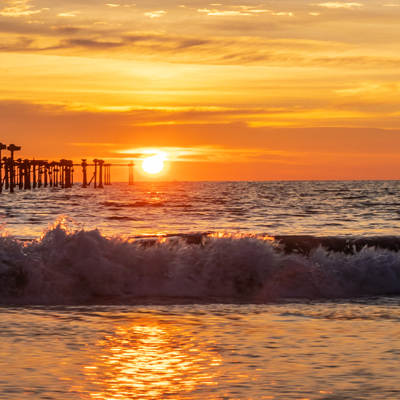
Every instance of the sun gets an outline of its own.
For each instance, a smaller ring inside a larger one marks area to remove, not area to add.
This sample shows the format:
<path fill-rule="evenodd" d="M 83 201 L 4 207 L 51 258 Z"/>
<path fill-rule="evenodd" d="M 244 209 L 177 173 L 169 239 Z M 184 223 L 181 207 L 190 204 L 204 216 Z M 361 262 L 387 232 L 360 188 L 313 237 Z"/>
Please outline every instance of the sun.
<path fill-rule="evenodd" d="M 156 154 L 156 155 L 149 157 L 143 160 L 142 167 L 144 171 L 150 174 L 156 174 L 160 172 L 164 169 L 164 161 L 163 163 L 164 158 L 162 155 Z"/>

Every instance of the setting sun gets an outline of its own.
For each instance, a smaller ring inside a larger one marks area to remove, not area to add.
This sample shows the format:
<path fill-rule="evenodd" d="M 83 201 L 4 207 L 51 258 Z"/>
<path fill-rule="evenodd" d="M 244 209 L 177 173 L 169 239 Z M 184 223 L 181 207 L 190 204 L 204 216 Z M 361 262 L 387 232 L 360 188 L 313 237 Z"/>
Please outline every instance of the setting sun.
<path fill-rule="evenodd" d="M 163 162 L 164 158 L 162 155 L 158 154 L 153 156 L 152 156 L 145 159 L 144 160 L 142 164 L 142 167 L 144 171 L 150 174 L 156 174 L 162 171 L 164 167 L 164 163 Z"/>

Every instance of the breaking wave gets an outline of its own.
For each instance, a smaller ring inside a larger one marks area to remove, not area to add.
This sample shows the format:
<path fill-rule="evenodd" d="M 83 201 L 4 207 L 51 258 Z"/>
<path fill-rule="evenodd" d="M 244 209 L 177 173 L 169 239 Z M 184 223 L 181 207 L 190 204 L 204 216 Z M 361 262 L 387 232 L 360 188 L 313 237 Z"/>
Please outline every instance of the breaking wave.
<path fill-rule="evenodd" d="M 387 243 L 400 243 L 398 237 L 369 239 L 356 246 L 356 239 L 301 237 L 279 237 L 271 238 L 241 235 L 214 237 L 205 234 L 171 235 L 167 237 L 146 239 L 140 238 L 104 237 L 99 230 L 69 229 L 62 219 L 44 232 L 40 240 L 26 242 L 7 236 L 0 237 L 0 304 L 74 304 L 108 298 L 121 300 L 142 297 L 192 298 L 202 300 L 228 299 L 242 301 L 265 301 L 283 298 L 336 298 L 400 294 L 400 255 L 396 247 L 383 245 Z M 332 250 L 328 245 L 337 242 L 346 245 Z"/>

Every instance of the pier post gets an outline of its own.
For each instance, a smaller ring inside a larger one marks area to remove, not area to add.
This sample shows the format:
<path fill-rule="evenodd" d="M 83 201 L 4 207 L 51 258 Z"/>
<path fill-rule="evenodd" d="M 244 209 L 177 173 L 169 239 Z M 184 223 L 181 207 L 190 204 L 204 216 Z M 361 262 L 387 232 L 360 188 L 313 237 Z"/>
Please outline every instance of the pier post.
<path fill-rule="evenodd" d="M 21 150 L 21 147 L 13 144 L 10 144 L 7 148 L 7 150 L 9 150 L 11 154 L 10 158 L 9 159 L 10 165 L 9 163 L 10 183 L 10 193 L 13 193 L 14 191 L 15 183 L 15 179 L 14 160 L 14 152 L 17 151 Z"/>
<path fill-rule="evenodd" d="M 82 164 L 81 162 L 83 177 L 82 188 L 87 188 L 87 164 L 86 159 L 82 159 Z"/>
<path fill-rule="evenodd" d="M 5 168 L 5 177 L 4 175 L 5 189 L 8 190 L 9 188 L 9 158 L 5 157 L 3 157 L 4 164 Z"/>
<path fill-rule="evenodd" d="M 54 169 L 54 162 L 51 162 L 49 165 L 49 175 L 50 187 L 53 187 L 53 183 Z"/>
<path fill-rule="evenodd" d="M 18 162 L 19 182 L 19 188 L 20 190 L 23 189 L 23 176 L 24 178 L 23 169 L 22 159 L 20 158 L 16 161 Z"/>
<path fill-rule="evenodd" d="M 64 188 L 65 186 L 65 161 L 66 160 L 62 159 L 60 161 L 60 184 L 61 188 Z"/>
<path fill-rule="evenodd" d="M 111 165 L 112 164 L 104 164 L 105 172 L 105 185 L 111 185 L 110 173 Z"/>
<path fill-rule="evenodd" d="M 27 159 L 25 159 L 24 162 L 24 172 L 25 176 L 24 181 L 24 189 L 31 189 L 31 185 L 30 178 L 31 168 L 30 161 Z"/>
<path fill-rule="evenodd" d="M 68 160 L 64 159 L 63 159 L 60 161 L 62 165 L 62 183 L 61 187 L 64 188 L 69 188 L 70 186 L 70 181 L 69 164 Z"/>
<path fill-rule="evenodd" d="M 1 161 L 1 151 L 6 149 L 8 147 L 4 144 L 0 143 L 0 193 L 2 193 L 3 186 L 2 173 L 2 167 L 3 163 Z"/>
<path fill-rule="evenodd" d="M 66 160 L 65 163 L 65 188 L 70 188 L 71 186 L 71 170 L 69 162 L 69 160 Z"/>
<path fill-rule="evenodd" d="M 37 183 L 36 176 L 36 166 L 34 162 L 34 161 L 31 162 L 32 168 L 32 187 L 35 188 L 36 188 Z"/>
<path fill-rule="evenodd" d="M 58 183 L 59 175 L 58 177 L 59 173 L 58 175 L 59 171 L 58 164 L 59 163 L 55 164 L 54 173 L 54 187 L 58 187 Z M 56 167 L 57 165 L 57 169 Z"/>
<path fill-rule="evenodd" d="M 129 170 L 129 185 L 134 185 L 134 169 L 135 163 L 134 165 L 133 161 L 132 159 L 130 164 L 128 164 Z"/>
<path fill-rule="evenodd" d="M 71 188 L 72 186 L 72 161 L 70 160 L 65 160 L 65 187 L 67 188 Z"/>
<path fill-rule="evenodd" d="M 93 161 L 95 165 L 94 178 L 94 188 L 97 188 L 97 165 L 99 160 L 98 159 L 94 159 Z"/>
<path fill-rule="evenodd" d="M 42 165 L 40 164 L 38 164 L 38 188 L 41 188 L 42 184 L 42 176 L 43 172 L 42 169 Z"/>
<path fill-rule="evenodd" d="M 44 187 L 47 187 L 48 185 L 48 171 L 49 167 L 47 161 L 44 165 Z"/>
<path fill-rule="evenodd" d="M 98 160 L 99 166 L 99 183 L 98 188 L 103 188 L 103 170 L 104 160 Z"/>

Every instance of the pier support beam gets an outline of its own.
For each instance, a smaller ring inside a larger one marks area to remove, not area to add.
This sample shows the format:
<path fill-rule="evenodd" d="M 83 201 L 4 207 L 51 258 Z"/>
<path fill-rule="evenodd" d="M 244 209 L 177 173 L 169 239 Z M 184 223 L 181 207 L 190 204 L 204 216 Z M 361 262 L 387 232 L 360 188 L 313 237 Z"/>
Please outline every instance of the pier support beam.
<path fill-rule="evenodd" d="M 24 171 L 23 167 L 22 160 L 20 157 L 17 161 L 18 163 L 18 176 L 19 174 L 18 185 L 20 190 L 23 189 L 24 175 Z"/>
<path fill-rule="evenodd" d="M 9 158 L 7 157 L 3 157 L 4 167 L 4 178 L 3 180 L 5 184 L 5 189 L 8 190 L 9 188 Z"/>
<path fill-rule="evenodd" d="M 6 149 L 8 147 L 4 144 L 0 143 L 0 193 L 2 192 L 3 186 L 2 173 L 2 169 L 3 163 L 1 161 L 1 151 Z"/>
<path fill-rule="evenodd" d="M 15 182 L 15 178 L 14 159 L 14 152 L 17 151 L 21 150 L 21 147 L 13 144 L 10 144 L 7 148 L 7 150 L 9 150 L 11 154 L 9 159 L 9 163 L 10 183 L 10 193 L 12 193 L 14 192 Z"/>
<path fill-rule="evenodd" d="M 110 176 L 111 164 L 104 164 L 105 172 L 105 185 L 111 185 L 111 180 Z"/>
<path fill-rule="evenodd" d="M 134 167 L 135 165 L 131 159 L 131 163 L 129 165 L 128 163 L 129 171 L 129 185 L 134 185 Z"/>
<path fill-rule="evenodd" d="M 104 160 L 98 160 L 99 168 L 99 183 L 98 188 L 103 188 L 103 170 Z"/>
<path fill-rule="evenodd" d="M 87 188 L 87 164 L 86 159 L 82 159 L 82 164 L 81 162 L 83 177 L 82 188 Z"/>
<path fill-rule="evenodd" d="M 36 188 L 37 183 L 36 176 L 36 165 L 34 164 L 32 164 L 32 187 L 35 188 Z"/>
<path fill-rule="evenodd" d="M 97 159 L 95 159 L 93 160 L 95 168 L 94 175 L 92 179 L 94 179 L 94 188 L 97 188 L 97 168 L 98 162 L 99 160 Z"/>
<path fill-rule="evenodd" d="M 24 189 L 28 190 L 31 189 L 31 183 L 30 179 L 31 171 L 31 167 L 30 163 L 28 159 L 25 159 L 23 163 L 24 173 Z"/>

